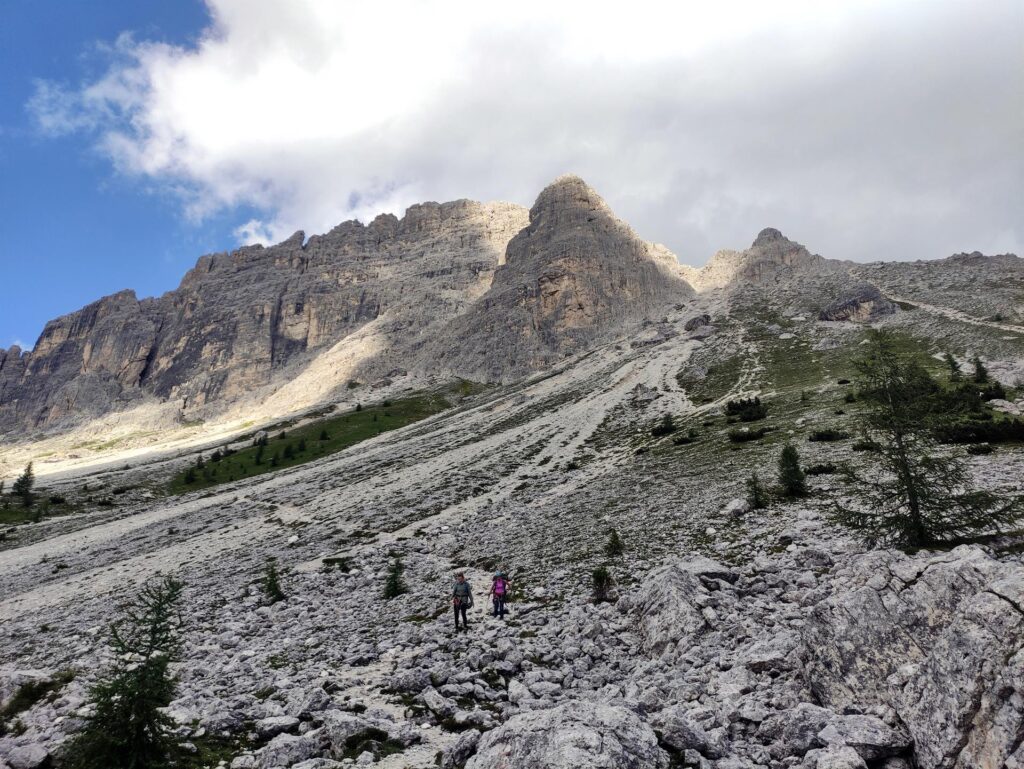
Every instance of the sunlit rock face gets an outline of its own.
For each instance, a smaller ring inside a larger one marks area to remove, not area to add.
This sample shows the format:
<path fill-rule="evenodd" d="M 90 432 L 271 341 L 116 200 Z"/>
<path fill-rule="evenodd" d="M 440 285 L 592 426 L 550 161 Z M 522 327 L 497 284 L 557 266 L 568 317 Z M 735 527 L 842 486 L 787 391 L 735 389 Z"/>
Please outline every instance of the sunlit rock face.
<path fill-rule="evenodd" d="M 482 204 L 464 200 L 443 204 L 427 203 L 411 207 L 402 219 L 384 214 L 365 226 L 352 220 L 307 241 L 301 232 L 272 247 L 253 246 L 200 258 L 176 289 L 158 298 L 138 300 L 133 291 L 122 291 L 48 323 L 33 352 L 0 351 L 0 431 L 61 427 L 148 399 L 174 403 L 184 415 L 200 415 L 273 386 L 321 352 L 373 323 L 387 343 L 337 375 L 341 379 L 363 369 L 371 376 L 399 365 L 429 330 L 455 317 L 487 290 L 509 239 L 527 223 L 526 209 L 506 203 Z"/>
<path fill-rule="evenodd" d="M 544 367 L 637 328 L 644 320 L 655 319 L 668 307 L 693 296 L 693 290 L 682 277 L 678 261 L 667 249 L 643 241 L 629 226 L 617 219 L 599 195 L 577 176 L 562 176 L 541 192 L 530 212 L 530 224 L 509 242 L 505 263 L 496 271 L 491 289 L 462 317 L 455 321 L 436 347 L 436 356 L 442 366 L 462 375 L 490 380 L 509 380 Z"/>

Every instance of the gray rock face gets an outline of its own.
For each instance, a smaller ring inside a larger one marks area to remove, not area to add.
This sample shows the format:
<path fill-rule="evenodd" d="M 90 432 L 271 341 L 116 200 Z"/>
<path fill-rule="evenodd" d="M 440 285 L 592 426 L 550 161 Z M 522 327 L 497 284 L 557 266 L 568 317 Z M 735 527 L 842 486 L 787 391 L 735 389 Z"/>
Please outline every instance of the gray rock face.
<path fill-rule="evenodd" d="M 894 314 L 899 310 L 898 306 L 886 299 L 876 286 L 869 285 L 861 285 L 845 293 L 820 311 L 818 320 L 829 321 L 843 321 L 870 322 L 884 316 Z"/>
<path fill-rule="evenodd" d="M 41 769 L 49 763 L 50 757 L 48 751 L 41 746 L 37 745 L 29 745 L 16 748 L 7 756 L 7 761 L 12 769 Z"/>
<path fill-rule="evenodd" d="M 691 639 L 709 628 L 708 619 L 702 611 L 707 602 L 708 590 L 701 578 L 736 578 L 729 569 L 702 555 L 683 559 L 675 559 L 653 572 L 637 591 L 626 594 L 619 602 L 619 609 L 636 615 L 646 650 L 654 655 L 685 648 Z"/>
<path fill-rule="evenodd" d="M 363 329 L 372 328 L 378 354 L 361 355 L 358 370 L 368 376 L 381 376 L 409 357 L 440 326 L 463 311 L 488 288 L 510 238 L 526 224 L 526 211 L 513 204 L 460 201 L 442 204 L 428 203 L 411 207 L 402 219 L 384 214 L 365 226 L 353 220 L 306 241 L 302 232 L 270 248 L 255 246 L 200 258 L 175 290 L 158 298 L 138 300 L 133 291 L 123 291 L 48 323 L 33 351 L 0 350 L 0 434 L 15 429 L 57 427 L 121 409 L 145 399 L 174 402 L 185 416 L 203 415 L 224 404 L 287 377 L 287 372 Z"/>
<path fill-rule="evenodd" d="M 803 632 L 805 678 L 820 701 L 834 708 L 883 704 L 893 707 L 914 738 L 916 763 L 924 769 L 944 769 L 999 765 L 1020 748 L 1018 736 L 1024 729 L 1024 716 L 1016 692 L 1023 672 L 1020 649 L 1024 639 L 1024 568 L 992 559 L 978 548 L 962 546 L 947 554 L 915 559 L 889 552 L 864 555 L 836 573 L 850 589 L 816 605 Z"/>
<path fill-rule="evenodd" d="M 616 218 L 602 199 L 577 176 L 562 177 L 542 191 L 530 212 L 530 224 L 509 242 L 505 263 L 496 271 L 489 291 L 463 316 L 456 320 L 434 349 L 441 366 L 467 377 L 491 381 L 508 380 L 543 367 L 635 328 L 668 307 L 694 294 L 692 288 L 682 279 L 677 261 L 671 254 L 640 239 L 628 226 Z"/>
<path fill-rule="evenodd" d="M 500 727 L 484 734 L 479 741 L 477 754 L 466 763 L 466 769 L 577 769 L 582 766 L 597 769 L 662 769 L 668 766 L 668 756 L 659 746 L 653 730 L 630 711 L 614 706 L 584 702 L 569 702 L 550 709 L 534 711 L 515 716 Z"/>
<path fill-rule="evenodd" d="M 774 228 L 766 228 L 760 232 L 749 249 L 742 251 L 724 250 L 717 252 L 702 269 L 684 268 L 684 276 L 699 291 L 740 285 L 745 286 L 765 286 L 772 285 L 804 272 L 825 272 L 837 269 L 838 262 L 831 262 L 809 252 L 804 246 L 788 239 Z"/>

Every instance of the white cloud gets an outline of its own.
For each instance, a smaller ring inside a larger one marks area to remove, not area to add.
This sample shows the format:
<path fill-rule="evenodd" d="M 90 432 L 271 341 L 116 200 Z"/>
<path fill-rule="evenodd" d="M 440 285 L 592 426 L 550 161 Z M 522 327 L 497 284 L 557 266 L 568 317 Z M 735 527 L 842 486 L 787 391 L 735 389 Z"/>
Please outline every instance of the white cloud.
<path fill-rule="evenodd" d="M 120 172 L 154 180 L 181 194 L 187 214 L 199 220 L 215 211 L 245 204 L 263 213 L 235 231 L 243 241 L 277 241 L 297 229 L 322 232 L 345 218 L 368 218 L 425 199 L 510 199 L 529 204 L 546 181 L 567 170 L 582 174 L 645 236 L 665 242 L 688 261 L 703 261 L 715 247 L 744 246 L 762 226 L 774 225 L 826 255 L 857 259 L 938 257 L 960 249 L 1021 248 L 1022 84 L 1018 37 L 1024 7 L 1012 0 L 887 2 L 801 0 L 680 3 L 519 2 L 505 5 L 429 0 L 377 3 L 324 0 L 208 0 L 212 23 L 195 45 L 186 48 L 150 43 L 124 35 L 109 49 L 110 65 L 104 76 L 74 89 L 41 82 L 29 108 L 49 133 L 89 131 Z"/>

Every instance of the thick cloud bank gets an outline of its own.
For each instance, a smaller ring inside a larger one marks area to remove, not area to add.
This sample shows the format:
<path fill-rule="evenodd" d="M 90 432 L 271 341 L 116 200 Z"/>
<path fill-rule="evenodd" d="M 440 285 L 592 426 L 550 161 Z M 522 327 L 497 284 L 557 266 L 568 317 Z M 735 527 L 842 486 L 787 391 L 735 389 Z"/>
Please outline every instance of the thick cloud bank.
<path fill-rule="evenodd" d="M 743 247 L 764 226 L 775 226 L 827 256 L 865 260 L 939 257 L 958 250 L 1021 251 L 1024 113 L 1021 44 L 1024 6 L 1015 0 L 896 2 L 753 1 L 712 3 L 618 2 L 336 2 L 332 0 L 207 0 L 212 21 L 194 45 L 179 48 L 124 36 L 109 48 L 109 67 L 98 79 L 76 84 L 41 82 L 29 108 L 48 133 L 85 132 L 121 172 L 175 191 L 193 218 L 238 206 L 255 207 L 262 216 L 239 225 L 240 240 L 279 240 L 298 228 L 320 232 L 346 218 L 364 218 L 426 199 L 506 199 L 529 204 L 546 181 L 567 170 L 584 175 L 643 236 L 666 243 L 686 261 L 700 263 L 718 247 Z"/>

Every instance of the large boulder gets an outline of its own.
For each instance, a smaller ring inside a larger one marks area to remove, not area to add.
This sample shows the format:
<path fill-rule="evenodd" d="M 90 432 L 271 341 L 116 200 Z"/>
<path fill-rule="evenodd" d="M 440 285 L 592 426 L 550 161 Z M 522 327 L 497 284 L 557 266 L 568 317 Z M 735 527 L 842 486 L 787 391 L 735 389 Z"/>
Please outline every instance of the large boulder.
<path fill-rule="evenodd" d="M 854 288 L 843 294 L 820 311 L 818 320 L 829 321 L 842 321 L 869 322 L 898 311 L 899 307 L 884 297 L 877 287 L 866 284 Z"/>
<path fill-rule="evenodd" d="M 582 767 L 593 769 L 665 769 L 669 764 L 668 755 L 659 747 L 654 731 L 630 711 L 620 707 L 597 703 L 579 701 L 566 703 L 550 709 L 532 711 L 515 716 L 503 725 L 483 735 L 479 741 L 477 754 L 466 763 L 466 769 L 575 769 Z"/>
<path fill-rule="evenodd" d="M 738 575 L 732 570 L 707 557 L 696 555 L 690 557 L 673 559 L 651 573 L 641 585 L 621 598 L 618 604 L 619 610 L 636 615 L 646 651 L 652 654 L 662 654 L 687 645 L 692 639 L 711 628 L 701 609 L 706 605 L 709 592 L 706 582 L 733 582 Z"/>
<path fill-rule="evenodd" d="M 838 710 L 852 706 L 887 705 L 895 710 L 914 740 L 916 764 L 923 769 L 963 769 L 1003 765 L 1012 755 L 1024 759 L 1018 735 L 1024 732 L 1024 704 L 1021 699 L 1024 664 L 1024 566 L 996 561 L 977 546 L 961 546 L 948 553 L 913 557 L 891 552 L 875 552 L 856 558 L 835 572 L 834 581 L 839 591 L 814 607 L 804 628 L 802 655 L 804 678 L 821 703 Z"/>

